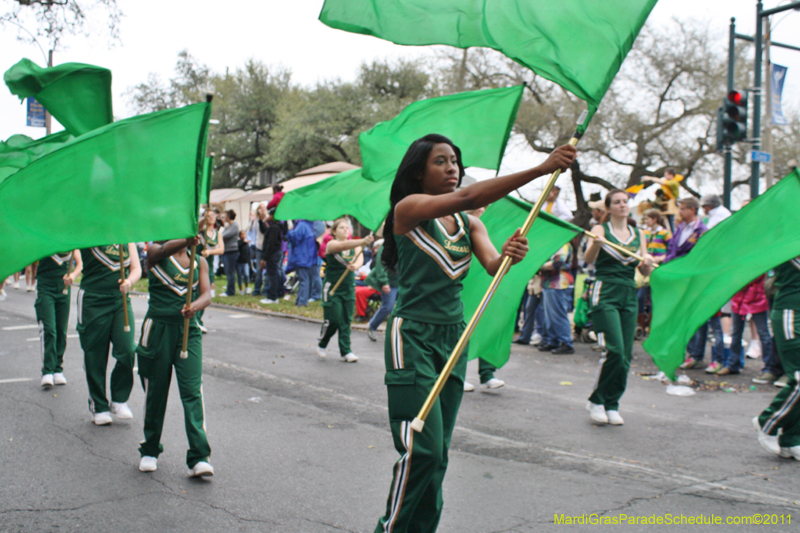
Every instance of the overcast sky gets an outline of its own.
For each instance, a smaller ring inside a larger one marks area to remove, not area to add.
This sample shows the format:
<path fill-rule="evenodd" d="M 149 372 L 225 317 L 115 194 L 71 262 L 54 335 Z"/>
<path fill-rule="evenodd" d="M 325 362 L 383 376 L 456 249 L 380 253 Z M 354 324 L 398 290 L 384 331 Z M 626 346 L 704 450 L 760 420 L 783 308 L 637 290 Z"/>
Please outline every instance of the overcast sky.
<path fill-rule="evenodd" d="M 238 0 L 231 2 L 204 0 L 118 0 L 124 14 L 121 24 L 121 42 L 110 48 L 106 37 L 67 37 L 55 54 L 55 63 L 82 62 L 110 68 L 113 75 L 114 113 L 117 118 L 125 118 L 133 114 L 123 95 L 128 88 L 147 79 L 148 72 L 156 72 L 165 81 L 172 75 L 178 52 L 186 48 L 198 61 L 218 71 L 242 66 L 249 57 L 271 65 L 280 65 L 292 70 L 294 82 L 310 85 L 319 80 L 339 77 L 344 80 L 354 80 L 359 64 L 377 58 L 412 57 L 424 53 L 424 48 L 399 46 L 371 37 L 330 29 L 317 20 L 323 0 Z M 673 17 L 698 19 L 707 22 L 725 43 L 730 16 L 737 17 L 737 32 L 753 35 L 755 30 L 755 0 L 661 0 L 651 14 L 650 22 L 659 25 L 668 24 Z M 25 127 L 25 107 L 4 88 L 0 90 L 0 140 L 19 132 L 37 138 L 44 134 L 44 129 Z M 38 46 L 17 42 L 14 27 L 0 28 L 0 67 L 4 71 L 21 58 L 25 56 L 43 66 L 44 60 Z M 773 48 L 772 61 L 789 67 L 784 92 L 784 103 L 796 109 L 800 101 L 800 53 Z M 800 12 L 790 11 L 773 18 L 773 24 L 780 19 L 774 32 L 774 41 L 800 45 Z M 538 162 L 539 155 L 511 147 L 500 172 L 504 173 Z M 790 1 L 766 0 L 764 8 L 771 8 Z"/>

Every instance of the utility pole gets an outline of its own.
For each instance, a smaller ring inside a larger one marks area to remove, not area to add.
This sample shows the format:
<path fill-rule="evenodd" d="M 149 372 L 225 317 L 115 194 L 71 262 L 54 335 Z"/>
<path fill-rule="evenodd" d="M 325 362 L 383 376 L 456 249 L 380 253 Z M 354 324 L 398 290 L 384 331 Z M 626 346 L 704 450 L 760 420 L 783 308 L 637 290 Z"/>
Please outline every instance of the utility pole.
<path fill-rule="evenodd" d="M 765 102 L 766 114 L 765 118 L 764 139 L 764 145 L 767 153 L 773 154 L 772 117 L 772 67 L 770 54 L 771 44 L 771 22 L 770 17 L 764 17 L 765 33 L 765 49 L 766 71 Z M 774 157 L 765 166 L 766 189 L 768 189 L 773 185 L 774 175 Z"/>
<path fill-rule="evenodd" d="M 754 97 L 753 112 L 752 149 L 757 152 L 761 146 L 761 109 L 762 61 L 763 23 L 762 19 L 763 2 L 761 0 L 757 1 L 755 48 L 754 82 L 753 93 Z M 751 166 L 750 189 L 750 198 L 755 199 L 759 194 L 759 189 L 760 167 L 758 161 L 752 161 Z"/>
<path fill-rule="evenodd" d="M 51 115 L 47 109 L 45 109 L 45 119 L 46 135 L 51 135 L 51 125 L 52 119 Z M 48 53 L 48 62 L 47 66 L 52 68 L 53 64 L 53 49 L 50 49 Z"/>
<path fill-rule="evenodd" d="M 732 187 L 732 147 L 730 143 L 724 143 L 723 147 L 724 163 L 723 190 L 723 205 L 730 210 Z M 726 95 L 733 91 L 734 79 L 735 51 L 735 18 L 732 16 L 729 28 L 729 50 Z M 721 123 L 718 123 L 718 127 L 721 127 Z"/>

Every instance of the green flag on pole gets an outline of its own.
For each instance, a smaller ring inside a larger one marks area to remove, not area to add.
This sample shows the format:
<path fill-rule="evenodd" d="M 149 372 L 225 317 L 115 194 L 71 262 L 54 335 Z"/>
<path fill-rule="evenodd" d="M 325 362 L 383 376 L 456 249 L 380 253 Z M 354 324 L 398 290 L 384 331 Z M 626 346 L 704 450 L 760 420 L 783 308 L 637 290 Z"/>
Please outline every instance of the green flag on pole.
<path fill-rule="evenodd" d="M 78 136 L 113 122 L 111 86 L 111 71 L 101 67 L 78 63 L 67 63 L 43 69 L 28 59 L 22 59 L 5 72 L 4 80 L 10 91 L 22 99 L 33 95 L 72 135 Z"/>
<path fill-rule="evenodd" d="M 360 135 L 359 140 L 364 168 L 350 170 L 308 186 L 286 193 L 276 213 L 276 218 L 283 220 L 300 218 L 330 220 L 346 214 L 353 216 L 366 227 L 376 231 L 390 209 L 389 196 L 398 166 L 411 143 L 424 135 L 438 133 L 447 136 L 461 149 L 464 166 L 498 169 L 516 116 L 524 86 L 467 92 L 415 102 L 409 105 L 394 119 L 379 124 Z"/>
<path fill-rule="evenodd" d="M 461 150 L 465 168 L 472 166 L 490 169 L 498 169 L 519 107 L 524 85 L 514 87 L 466 92 L 418 101 L 409 105 L 394 119 L 380 123 L 359 136 L 364 178 L 374 181 L 393 178 L 402 159 L 412 142 L 430 133 L 438 133 L 451 139 Z"/>
<path fill-rule="evenodd" d="M 345 215 L 353 216 L 364 226 L 374 231 L 378 230 L 390 208 L 389 195 L 393 180 L 387 179 L 377 182 L 364 179 L 361 172 L 362 168 L 348 170 L 320 181 L 286 193 L 278 207 L 274 217 L 280 220 L 298 219 L 319 220 L 333 220 Z"/>
<path fill-rule="evenodd" d="M 0 183 L 8 177 L 28 165 L 35 160 L 59 148 L 68 142 L 72 137 L 69 132 L 63 131 L 35 140 L 20 134 L 11 136 L 6 142 L 0 142 Z"/>
<path fill-rule="evenodd" d="M 543 77 L 556 83 L 588 103 L 589 114 L 583 128 L 588 124 L 657 0 L 616 0 L 612 1 L 582 0 L 557 1 L 549 0 L 495 0 L 489 1 L 455 0 L 325 0 L 319 19 L 328 26 L 350 32 L 371 35 L 402 45 L 448 45 L 460 48 L 485 47 L 497 50 Z"/>
<path fill-rule="evenodd" d="M 213 177 L 213 166 L 214 156 L 209 156 L 204 159 L 203 170 L 203 176 L 199 192 L 199 204 L 209 205 L 209 200 L 210 190 L 212 189 Z"/>
<path fill-rule="evenodd" d="M 527 284 L 545 262 L 565 244 L 584 230 L 542 211 L 534 223 L 528 235 L 530 249 L 524 260 L 511 268 L 498 286 L 469 342 L 469 359 L 481 358 L 500 368 L 508 361 L 519 303 Z M 489 206 L 481 219 L 487 229 L 490 239 L 498 251 L 515 230 L 522 227 L 532 206 L 526 202 L 508 196 Z M 464 279 L 462 294 L 465 316 L 471 316 L 479 306 L 484 295 L 491 284 L 492 278 L 479 264 L 473 262 L 468 276 Z"/>
<path fill-rule="evenodd" d="M 650 278 L 653 309 L 650 335 L 642 347 L 653 357 L 657 366 L 671 379 L 675 380 L 675 371 L 683 361 L 687 344 L 695 331 L 713 315 L 741 288 L 771 268 L 800 255 L 800 174 L 796 168 L 793 172 L 742 209 L 716 226 L 701 237 L 690 253 L 655 269 Z"/>
<path fill-rule="evenodd" d="M 202 179 L 210 104 L 203 103 L 126 119 L 95 130 L 71 141 L 61 148 L 32 162 L 0 183 L 0 270 L 0 279 L 45 256 L 71 249 L 119 243 L 190 237 L 196 234 L 198 219 L 198 190 Z"/>

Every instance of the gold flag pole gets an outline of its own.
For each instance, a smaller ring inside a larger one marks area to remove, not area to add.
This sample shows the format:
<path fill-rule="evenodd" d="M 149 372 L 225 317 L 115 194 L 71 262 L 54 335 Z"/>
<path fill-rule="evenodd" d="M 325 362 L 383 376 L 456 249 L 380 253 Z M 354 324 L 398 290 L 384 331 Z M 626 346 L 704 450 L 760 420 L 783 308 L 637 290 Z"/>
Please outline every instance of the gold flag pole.
<path fill-rule="evenodd" d="M 196 244 L 193 243 L 191 247 L 190 262 L 190 266 L 187 287 L 186 302 L 186 306 L 190 306 L 192 302 L 192 289 L 195 267 Z M 180 354 L 180 358 L 184 359 L 188 359 L 188 344 L 189 324 L 190 318 L 185 317 L 184 320 L 182 347 Z"/>
<path fill-rule="evenodd" d="M 623 247 L 611 242 L 606 239 L 605 244 L 609 246 L 615 250 L 623 254 L 636 259 L 640 261 L 640 262 L 644 262 L 644 258 L 635 253 L 628 250 Z M 594 239 L 598 239 L 598 236 L 588 231 L 584 230 L 584 235 Z M 656 268 L 658 265 L 654 263 L 651 267 Z"/>
<path fill-rule="evenodd" d="M 511 257 L 505 256 L 487 291 L 465 329 L 417 416 L 412 422 L 410 427 L 419 434 L 423 429 L 425 421 L 432 407 L 453 370 L 476 326 L 498 286 L 511 266 Z M 561 172 L 560 168 L 552 173 L 535 205 L 528 215 L 520 233 L 520 237 L 525 237 L 530 230 L 542 207 L 549 193 Z M 576 132 L 569 142 L 570 145 L 575 146 L 580 138 L 580 134 Z"/>
<path fill-rule="evenodd" d="M 69 254 L 71 255 L 70 256 L 68 266 L 68 275 L 72 275 L 73 269 L 74 251 Z M 67 286 L 66 285 L 62 291 L 62 294 L 67 295 L 69 292 L 69 287 Z"/>
<path fill-rule="evenodd" d="M 127 293 L 122 293 L 123 303 L 124 329 L 124 332 L 130 332 L 130 331 L 127 302 Z M 124 264 L 123 245 L 119 244 L 118 246 L 121 280 L 123 284 L 126 280 Z"/>
<path fill-rule="evenodd" d="M 340 285 L 342 283 L 349 272 L 350 271 L 346 269 L 340 277 L 336 284 L 334 286 L 329 293 L 329 295 L 333 295 L 334 293 Z M 351 264 L 356 262 L 358 259 L 363 253 L 363 246 L 362 249 L 359 253 L 353 260 Z"/>

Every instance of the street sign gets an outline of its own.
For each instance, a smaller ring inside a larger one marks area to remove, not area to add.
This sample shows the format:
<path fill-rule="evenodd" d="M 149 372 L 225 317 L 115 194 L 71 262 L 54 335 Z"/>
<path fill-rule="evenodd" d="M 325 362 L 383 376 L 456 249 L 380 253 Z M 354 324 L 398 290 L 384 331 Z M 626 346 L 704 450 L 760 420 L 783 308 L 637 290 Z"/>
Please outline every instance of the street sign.
<path fill-rule="evenodd" d="M 32 127 L 46 127 L 45 109 L 44 106 L 37 101 L 32 97 L 27 97 L 27 121 L 26 125 Z"/>
<path fill-rule="evenodd" d="M 769 163 L 771 159 L 771 154 L 764 152 L 753 150 L 750 153 L 750 161 L 753 162 L 765 163 Z"/>

